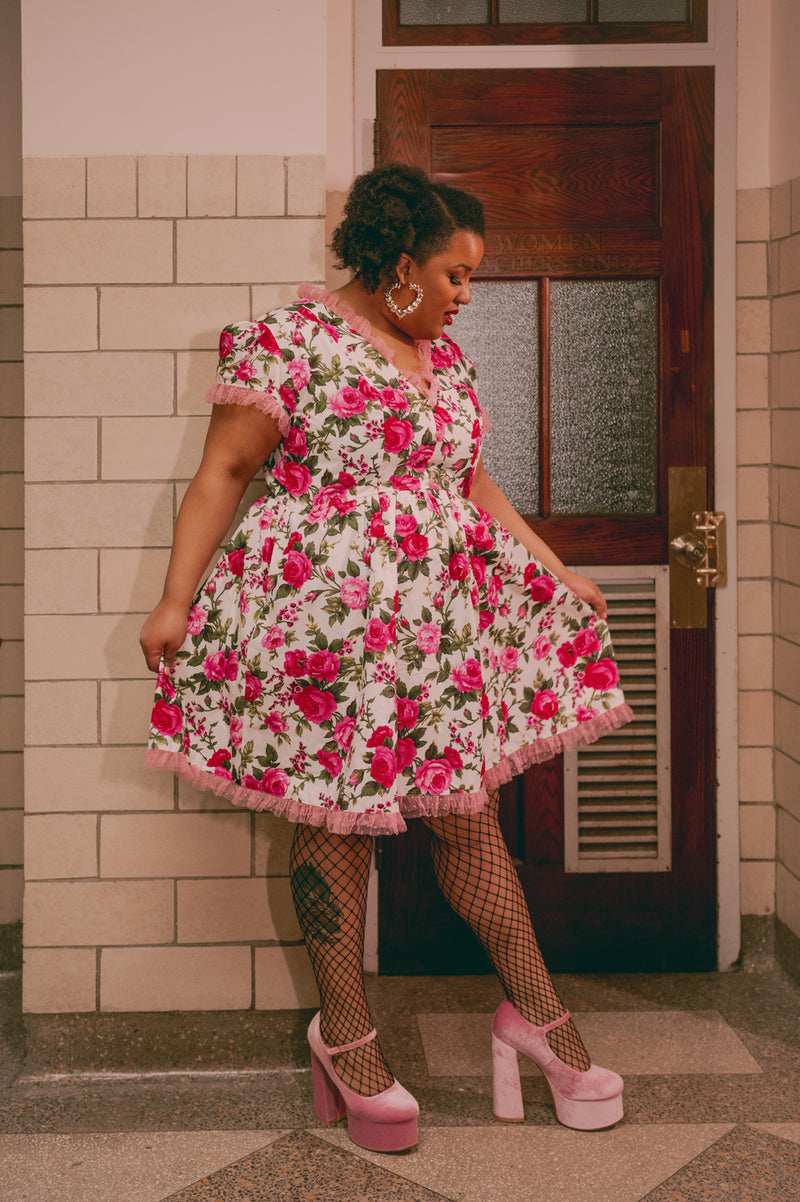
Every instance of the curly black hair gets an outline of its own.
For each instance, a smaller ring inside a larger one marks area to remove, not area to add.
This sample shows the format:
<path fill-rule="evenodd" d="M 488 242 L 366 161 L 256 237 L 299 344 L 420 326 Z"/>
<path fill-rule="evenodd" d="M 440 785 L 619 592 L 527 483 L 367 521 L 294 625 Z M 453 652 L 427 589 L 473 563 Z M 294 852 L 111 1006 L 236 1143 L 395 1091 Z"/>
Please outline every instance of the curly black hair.
<path fill-rule="evenodd" d="M 389 279 L 402 253 L 406 252 L 420 264 L 445 247 L 456 231 L 466 230 L 483 237 L 485 229 L 483 206 L 479 200 L 466 192 L 430 180 L 422 170 L 392 161 L 356 177 L 345 205 L 343 219 L 332 235 L 331 247 L 338 259 L 337 266 L 351 269 L 369 291 L 373 293 Z"/>

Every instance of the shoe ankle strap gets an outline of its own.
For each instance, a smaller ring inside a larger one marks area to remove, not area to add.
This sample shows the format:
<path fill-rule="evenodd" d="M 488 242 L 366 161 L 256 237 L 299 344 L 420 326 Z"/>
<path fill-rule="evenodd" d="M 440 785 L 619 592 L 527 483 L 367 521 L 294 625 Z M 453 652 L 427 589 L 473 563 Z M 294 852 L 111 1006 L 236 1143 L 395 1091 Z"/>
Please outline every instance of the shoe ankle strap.
<path fill-rule="evenodd" d="M 565 1024 L 570 1018 L 570 1012 L 567 1010 L 562 1016 L 548 1024 L 541 1027 L 540 1029 L 543 1033 L 547 1033 Z"/>
<path fill-rule="evenodd" d="M 328 1054 L 332 1056 L 341 1053 L 353 1050 L 363 1046 L 375 1038 L 377 1034 L 377 1030 L 374 1027 L 369 1034 L 357 1040 L 347 1044 L 336 1047 L 325 1047 Z"/>

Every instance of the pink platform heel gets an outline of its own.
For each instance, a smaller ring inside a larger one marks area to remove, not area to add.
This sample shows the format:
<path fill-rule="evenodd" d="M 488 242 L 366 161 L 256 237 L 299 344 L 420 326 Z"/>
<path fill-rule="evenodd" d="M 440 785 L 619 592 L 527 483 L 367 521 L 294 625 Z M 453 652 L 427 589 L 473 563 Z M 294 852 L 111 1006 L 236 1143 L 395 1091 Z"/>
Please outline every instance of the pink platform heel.
<path fill-rule="evenodd" d="M 574 1070 L 557 1057 L 547 1042 L 546 1034 L 566 1022 L 571 1017 L 568 1011 L 558 1019 L 542 1027 L 537 1027 L 527 1022 L 509 1001 L 504 1001 L 495 1013 L 492 1032 L 494 1114 L 497 1119 L 508 1122 L 523 1122 L 524 1112 L 519 1072 L 518 1053 L 523 1053 L 537 1065 L 547 1080 L 553 1099 L 558 1120 L 565 1126 L 580 1130 L 595 1130 L 613 1125 L 623 1117 L 623 1080 L 617 1073 L 593 1065 L 585 1072 Z"/>
<path fill-rule="evenodd" d="M 310 1048 L 315 1116 L 323 1123 L 332 1123 L 346 1115 L 350 1139 L 357 1145 L 376 1152 L 401 1152 L 414 1146 L 418 1143 L 417 1122 L 419 1107 L 412 1095 L 396 1079 L 388 1089 L 372 1097 L 362 1097 L 346 1086 L 334 1070 L 331 1059 L 333 1055 L 361 1047 L 377 1036 L 374 1029 L 365 1037 L 337 1048 L 327 1048 L 321 1039 L 318 1013 L 308 1027 L 308 1040 Z"/>

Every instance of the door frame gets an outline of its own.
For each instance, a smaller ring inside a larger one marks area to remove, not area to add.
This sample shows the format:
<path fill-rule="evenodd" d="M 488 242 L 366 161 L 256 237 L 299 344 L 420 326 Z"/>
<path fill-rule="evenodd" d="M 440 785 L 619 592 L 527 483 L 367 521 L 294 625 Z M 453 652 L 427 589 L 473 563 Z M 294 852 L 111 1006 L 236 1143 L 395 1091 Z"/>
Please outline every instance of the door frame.
<path fill-rule="evenodd" d="M 327 182 L 334 210 L 353 176 L 372 166 L 372 134 L 375 118 L 375 72 L 387 68 L 576 68 L 713 65 L 716 69 L 715 121 L 714 354 L 715 390 L 715 505 L 728 515 L 730 584 L 716 595 L 717 797 L 718 969 L 731 969 L 740 953 L 737 625 L 735 385 L 736 353 L 735 305 L 736 285 L 736 144 L 737 22 L 711 0 L 708 43 L 689 46 L 382 47 L 381 12 L 373 0 L 328 0 L 328 129 Z M 372 887 L 368 906 L 366 971 L 377 971 L 377 887 Z"/>

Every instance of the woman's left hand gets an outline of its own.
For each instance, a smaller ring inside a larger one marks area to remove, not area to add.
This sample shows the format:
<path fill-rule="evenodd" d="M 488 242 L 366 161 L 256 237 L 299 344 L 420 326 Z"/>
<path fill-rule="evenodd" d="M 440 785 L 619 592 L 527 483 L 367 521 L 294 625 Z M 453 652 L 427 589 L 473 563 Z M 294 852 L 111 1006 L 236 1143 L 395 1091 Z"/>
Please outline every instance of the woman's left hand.
<path fill-rule="evenodd" d="M 592 580 L 584 576 L 572 573 L 564 573 L 561 578 L 564 584 L 583 601 L 590 605 L 601 619 L 607 619 L 607 603 L 598 585 Z"/>

